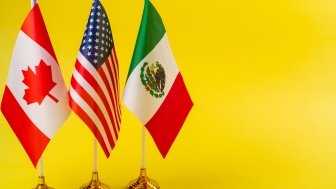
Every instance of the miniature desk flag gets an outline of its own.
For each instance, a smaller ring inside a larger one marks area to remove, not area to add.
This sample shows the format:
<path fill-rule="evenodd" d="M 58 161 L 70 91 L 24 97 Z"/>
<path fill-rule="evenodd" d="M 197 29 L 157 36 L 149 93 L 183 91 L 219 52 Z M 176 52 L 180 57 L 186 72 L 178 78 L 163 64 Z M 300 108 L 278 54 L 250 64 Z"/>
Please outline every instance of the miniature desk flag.
<path fill-rule="evenodd" d="M 70 105 L 74 112 L 82 119 L 92 132 L 101 146 L 106 156 L 109 157 L 111 151 L 114 147 L 117 140 L 121 122 L 121 116 L 119 80 L 119 70 L 117 58 L 114 46 L 110 24 L 106 13 L 102 5 L 99 0 L 95 0 L 92 6 L 90 15 L 87 24 L 77 58 L 71 81 L 70 92 Z"/>
<path fill-rule="evenodd" d="M 16 135 L 30 158 L 35 167 L 48 143 L 58 129 L 68 117 L 70 113 L 68 94 L 49 36 L 38 4 L 36 4 L 31 10 L 27 16 L 19 32 L 13 53 L 1 105 L 1 110 Z"/>
<path fill-rule="evenodd" d="M 192 101 L 189 95 L 180 72 L 174 59 L 173 54 L 170 48 L 165 28 L 159 14 L 149 0 L 145 0 L 145 6 L 143 12 L 142 19 L 132 59 L 128 74 L 123 97 L 123 102 L 147 128 L 154 140 L 162 156 L 165 157 L 181 128 L 187 116 L 193 105 Z"/>

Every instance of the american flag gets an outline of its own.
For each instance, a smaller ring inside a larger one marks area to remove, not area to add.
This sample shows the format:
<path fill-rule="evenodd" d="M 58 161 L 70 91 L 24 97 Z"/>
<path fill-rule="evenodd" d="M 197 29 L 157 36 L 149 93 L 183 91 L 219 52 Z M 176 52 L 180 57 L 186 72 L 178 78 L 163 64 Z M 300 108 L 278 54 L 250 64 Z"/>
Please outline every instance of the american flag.
<path fill-rule="evenodd" d="M 109 157 L 111 151 L 114 147 L 117 140 L 121 121 L 121 113 L 119 89 L 119 72 L 118 63 L 115 51 L 110 24 L 106 13 L 102 5 L 99 0 L 95 0 L 93 3 L 81 46 L 80 47 L 72 77 L 70 89 L 70 105 L 73 110 L 85 123 L 93 133 L 100 144 L 107 157 Z"/>

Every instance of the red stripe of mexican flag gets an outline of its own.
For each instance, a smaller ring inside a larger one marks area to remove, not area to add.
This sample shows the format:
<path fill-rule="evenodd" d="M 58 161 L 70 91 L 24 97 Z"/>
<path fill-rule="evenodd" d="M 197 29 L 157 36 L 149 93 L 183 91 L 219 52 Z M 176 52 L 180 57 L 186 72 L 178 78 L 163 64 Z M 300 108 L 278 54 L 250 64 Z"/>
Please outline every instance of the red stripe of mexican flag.
<path fill-rule="evenodd" d="M 163 157 L 165 157 L 181 128 L 193 104 L 187 90 L 172 53 L 163 23 L 160 16 L 149 0 L 145 0 L 145 6 L 137 40 L 123 95 L 123 100 L 125 104 L 147 128 L 154 140 Z"/>

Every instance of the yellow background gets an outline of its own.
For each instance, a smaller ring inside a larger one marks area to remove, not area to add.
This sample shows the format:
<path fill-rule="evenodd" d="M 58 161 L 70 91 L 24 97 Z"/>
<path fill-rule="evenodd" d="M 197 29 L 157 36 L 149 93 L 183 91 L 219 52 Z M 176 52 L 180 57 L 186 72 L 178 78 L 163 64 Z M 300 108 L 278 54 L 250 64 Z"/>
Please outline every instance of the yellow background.
<path fill-rule="evenodd" d="M 162 159 L 151 138 L 147 134 L 147 165 L 149 176 L 156 179 L 164 189 L 327 189 L 336 187 L 336 0 L 244 0 L 232 1 L 212 0 L 208 1 L 192 0 L 153 0 L 154 5 L 162 16 L 176 60 L 195 105 L 192 110 L 166 159 Z M 92 167 L 92 134 L 79 118 L 73 113 L 50 142 L 44 154 L 45 174 L 49 185 L 59 189 L 68 189 L 77 188 L 90 179 Z M 68 86 L 77 54 L 91 6 L 91 0 L 40 0 L 40 6 L 67 85 Z M 113 188 L 124 188 L 130 180 L 138 176 L 141 162 L 141 131 L 140 122 L 123 106 L 123 117 L 120 138 L 109 159 L 107 160 L 99 147 L 99 177 Z M 143 6 L 143 0 L 102 0 L 110 20 L 119 60 L 122 92 L 139 27 Z M 0 119 L 0 188 L 31 188 L 37 184 L 37 173 L 19 142 L 2 115 Z M 30 2 L 26 0 L 1 0 L 0 23 L 0 94 L 2 97 L 11 55 L 19 29 L 30 8 Z"/>

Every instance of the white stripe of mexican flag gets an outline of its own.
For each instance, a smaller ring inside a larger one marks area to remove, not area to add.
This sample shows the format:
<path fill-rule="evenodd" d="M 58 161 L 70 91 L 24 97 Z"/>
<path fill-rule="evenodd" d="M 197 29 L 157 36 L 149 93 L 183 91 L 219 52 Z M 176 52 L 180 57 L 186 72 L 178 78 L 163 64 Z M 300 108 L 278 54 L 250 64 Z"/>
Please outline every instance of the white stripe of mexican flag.
<path fill-rule="evenodd" d="M 146 0 L 143 15 L 139 32 L 130 68 L 123 95 L 123 100 L 126 105 L 146 127 L 152 136 L 163 157 L 165 157 L 176 137 L 193 105 L 173 56 L 168 40 L 165 29 L 160 16 L 156 10 L 150 2 Z"/>
<path fill-rule="evenodd" d="M 144 86 L 141 81 L 140 75 L 141 73 L 141 68 L 147 61 L 149 64 L 158 62 L 164 67 L 165 71 L 166 78 L 165 87 L 165 91 L 169 91 L 173 84 L 179 72 L 178 68 L 175 62 L 173 55 L 169 46 L 168 39 L 166 35 L 164 35 L 159 43 L 155 47 L 137 66 L 130 75 L 127 81 L 123 97 L 124 102 L 127 106 L 138 118 L 145 125 L 155 114 L 165 99 L 167 95 L 164 95 L 160 98 L 156 98 L 152 96 Z"/>

